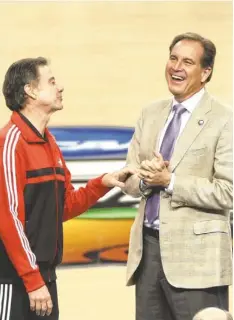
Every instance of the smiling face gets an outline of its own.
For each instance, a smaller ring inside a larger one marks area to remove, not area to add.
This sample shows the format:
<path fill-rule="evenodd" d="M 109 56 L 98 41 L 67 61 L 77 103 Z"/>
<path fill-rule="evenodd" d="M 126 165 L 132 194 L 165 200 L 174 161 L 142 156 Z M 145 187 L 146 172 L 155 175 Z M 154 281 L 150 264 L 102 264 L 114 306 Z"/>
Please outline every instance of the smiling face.
<path fill-rule="evenodd" d="M 169 90 L 174 96 L 177 101 L 181 102 L 187 99 L 193 95 L 200 90 L 204 86 L 207 79 L 212 71 L 210 67 L 204 68 L 202 67 L 201 63 L 204 52 L 202 45 L 198 41 L 188 40 L 181 40 L 175 44 L 170 53 L 169 59 L 166 65 L 165 74 L 168 85 Z"/>

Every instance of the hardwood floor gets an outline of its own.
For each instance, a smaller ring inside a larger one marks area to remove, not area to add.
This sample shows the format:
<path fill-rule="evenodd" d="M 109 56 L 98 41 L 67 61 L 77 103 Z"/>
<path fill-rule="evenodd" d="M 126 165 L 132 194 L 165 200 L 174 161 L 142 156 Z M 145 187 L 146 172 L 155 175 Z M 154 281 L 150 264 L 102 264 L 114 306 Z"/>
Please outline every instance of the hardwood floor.
<path fill-rule="evenodd" d="M 134 287 L 125 287 L 125 272 L 126 270 L 124 266 L 109 266 L 107 267 L 82 267 L 62 268 L 58 270 L 58 285 L 60 301 L 60 320 L 75 320 L 79 319 L 92 320 L 135 320 L 135 312 Z M 232 302 L 232 288 L 230 288 L 230 310 L 233 311 Z"/>

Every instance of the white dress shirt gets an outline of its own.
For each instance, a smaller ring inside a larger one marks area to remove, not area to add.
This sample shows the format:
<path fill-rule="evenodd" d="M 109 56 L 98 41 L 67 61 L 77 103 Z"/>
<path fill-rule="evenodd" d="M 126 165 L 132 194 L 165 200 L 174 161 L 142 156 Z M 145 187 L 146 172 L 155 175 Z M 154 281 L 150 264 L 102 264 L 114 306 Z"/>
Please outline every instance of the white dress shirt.
<path fill-rule="evenodd" d="M 205 92 L 204 88 L 201 89 L 201 90 L 188 99 L 186 100 L 181 103 L 183 107 L 187 109 L 187 111 L 182 114 L 181 119 L 181 124 L 180 131 L 177 138 L 177 140 L 183 131 L 192 113 L 198 104 L 202 97 Z M 158 150 L 157 151 L 159 152 L 165 133 L 168 126 L 173 117 L 175 112 L 173 109 L 174 105 L 179 104 L 179 103 L 174 97 L 172 103 L 171 111 L 166 122 L 164 127 L 161 132 L 159 136 Z M 172 194 L 175 180 L 175 173 L 172 173 L 171 180 L 169 186 L 164 190 L 167 192 L 171 194 Z M 154 228 L 155 229 L 159 229 L 159 219 L 155 220 L 152 225 L 148 222 L 146 216 L 144 222 L 145 226 Z"/>

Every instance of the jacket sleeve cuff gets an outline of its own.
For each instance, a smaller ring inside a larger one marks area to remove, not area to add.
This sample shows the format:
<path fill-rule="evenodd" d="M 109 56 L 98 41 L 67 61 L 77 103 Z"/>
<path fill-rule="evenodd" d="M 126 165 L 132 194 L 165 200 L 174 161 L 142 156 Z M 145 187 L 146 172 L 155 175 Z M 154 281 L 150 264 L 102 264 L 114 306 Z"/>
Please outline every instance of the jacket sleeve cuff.
<path fill-rule="evenodd" d="M 28 293 L 38 289 L 43 286 L 45 285 L 45 283 L 38 269 L 36 272 L 34 272 L 26 274 L 22 277 L 26 290 Z"/>
<path fill-rule="evenodd" d="M 100 196 L 103 196 L 112 189 L 114 188 L 112 187 L 107 187 L 103 185 L 102 180 L 102 179 L 106 173 L 98 177 L 91 180 L 93 185 L 93 186 L 98 187 L 98 192 Z"/>

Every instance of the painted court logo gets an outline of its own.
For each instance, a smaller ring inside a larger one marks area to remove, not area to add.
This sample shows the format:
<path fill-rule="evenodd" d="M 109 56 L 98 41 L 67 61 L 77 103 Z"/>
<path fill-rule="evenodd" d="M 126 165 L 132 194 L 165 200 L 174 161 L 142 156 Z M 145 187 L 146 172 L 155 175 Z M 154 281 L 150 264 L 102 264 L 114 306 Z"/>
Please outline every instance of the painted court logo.
<path fill-rule="evenodd" d="M 125 127 L 86 127 L 51 127 L 50 130 L 57 142 L 66 160 L 91 159 L 125 159 L 127 153 L 128 147 L 132 137 L 134 130 L 133 128 Z"/>
<path fill-rule="evenodd" d="M 93 263 L 97 263 L 126 262 L 128 249 L 129 232 L 139 204 L 139 199 L 134 198 L 124 194 L 119 188 L 114 188 L 102 198 L 87 212 L 72 220 L 64 224 L 64 254 L 63 263 L 76 263 L 80 264 Z M 125 161 L 129 144 L 133 135 L 134 129 L 125 127 L 53 127 L 49 129 L 55 138 L 63 154 L 67 166 L 71 173 L 73 186 L 77 189 L 86 184 L 89 179 L 99 176 L 105 172 L 112 172 L 121 168 L 125 165 Z M 74 236 L 74 234 L 80 234 L 80 237 Z M 57 163 L 61 165 L 60 158 Z M 86 236 L 88 230 L 89 237 Z M 102 236 L 100 242 L 100 233 Z"/>

